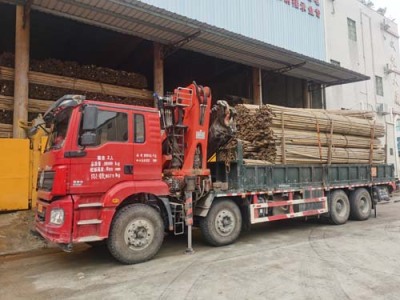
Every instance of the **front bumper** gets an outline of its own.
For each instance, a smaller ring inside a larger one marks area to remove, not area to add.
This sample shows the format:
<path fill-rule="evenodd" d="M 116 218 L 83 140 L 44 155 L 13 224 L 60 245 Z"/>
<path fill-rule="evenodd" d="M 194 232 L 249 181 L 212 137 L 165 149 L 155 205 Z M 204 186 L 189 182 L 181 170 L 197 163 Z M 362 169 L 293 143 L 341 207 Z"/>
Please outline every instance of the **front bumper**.
<path fill-rule="evenodd" d="M 36 213 L 35 218 L 35 226 L 37 231 L 47 240 L 54 243 L 63 244 L 68 244 L 72 242 L 72 234 L 73 206 L 73 202 L 71 196 L 66 196 L 52 202 L 48 202 L 40 200 L 37 201 Z M 50 223 L 50 218 L 51 210 L 55 208 L 60 208 L 64 210 L 64 221 L 61 225 L 57 225 Z"/>

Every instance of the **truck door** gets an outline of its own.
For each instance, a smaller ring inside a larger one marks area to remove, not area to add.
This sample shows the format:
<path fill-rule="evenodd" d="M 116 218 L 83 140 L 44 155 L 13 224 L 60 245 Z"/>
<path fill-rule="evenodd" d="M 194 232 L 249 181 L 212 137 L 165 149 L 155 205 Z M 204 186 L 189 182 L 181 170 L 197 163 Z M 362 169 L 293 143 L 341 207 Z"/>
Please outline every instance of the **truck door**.
<path fill-rule="evenodd" d="M 134 157 L 134 163 L 133 178 L 135 181 L 148 180 L 160 180 L 162 176 L 161 169 L 161 146 L 160 123 L 159 115 L 156 113 L 148 113 L 139 111 L 133 113 L 133 139 L 134 149 L 133 153 Z"/>
<path fill-rule="evenodd" d="M 132 159 L 133 145 L 129 140 L 129 130 L 131 123 L 128 112 L 109 110 L 105 108 L 100 108 L 98 112 L 96 133 L 97 137 L 97 145 L 85 147 L 84 151 L 85 155 L 81 157 L 71 158 L 71 175 L 70 186 L 74 193 L 103 193 L 116 184 L 125 181 L 129 181 L 133 179 L 133 163 Z"/>

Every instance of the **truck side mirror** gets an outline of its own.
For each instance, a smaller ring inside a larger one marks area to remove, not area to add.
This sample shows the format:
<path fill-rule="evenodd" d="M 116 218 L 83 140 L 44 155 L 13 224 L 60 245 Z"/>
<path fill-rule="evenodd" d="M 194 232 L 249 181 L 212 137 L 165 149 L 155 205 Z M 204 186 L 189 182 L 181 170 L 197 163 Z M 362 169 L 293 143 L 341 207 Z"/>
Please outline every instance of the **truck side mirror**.
<path fill-rule="evenodd" d="M 85 106 L 83 113 L 83 118 L 82 131 L 85 132 L 89 131 L 93 131 L 97 129 L 97 124 L 98 108 L 95 106 L 91 106 L 87 105 L 89 106 Z"/>
<path fill-rule="evenodd" d="M 84 107 L 83 114 L 82 130 L 82 134 L 80 138 L 80 145 L 85 147 L 88 146 L 93 146 L 97 144 L 97 136 L 96 131 L 97 127 L 98 109 L 96 106 L 91 106 L 89 105 Z"/>

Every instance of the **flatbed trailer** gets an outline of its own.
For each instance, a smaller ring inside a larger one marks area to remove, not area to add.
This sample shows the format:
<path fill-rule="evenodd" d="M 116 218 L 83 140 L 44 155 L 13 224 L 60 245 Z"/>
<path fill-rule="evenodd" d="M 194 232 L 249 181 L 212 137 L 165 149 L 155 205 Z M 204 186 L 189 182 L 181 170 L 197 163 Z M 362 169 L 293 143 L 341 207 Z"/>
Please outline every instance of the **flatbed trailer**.
<path fill-rule="evenodd" d="M 395 183 L 394 166 L 387 164 L 371 165 L 367 164 L 313 165 L 272 165 L 246 164 L 242 158 L 239 143 L 237 153 L 238 160 L 227 163 L 223 161 L 214 162 L 209 164 L 214 188 L 212 201 L 200 201 L 195 210 L 195 215 L 207 217 L 208 209 L 215 200 L 222 199 L 230 199 L 239 205 L 245 225 L 301 217 L 323 217 L 338 225 L 346 223 L 347 219 L 351 217 L 356 220 L 365 220 L 369 218 L 373 208 L 376 214 L 376 202 L 389 199 L 389 194 L 396 189 Z"/>

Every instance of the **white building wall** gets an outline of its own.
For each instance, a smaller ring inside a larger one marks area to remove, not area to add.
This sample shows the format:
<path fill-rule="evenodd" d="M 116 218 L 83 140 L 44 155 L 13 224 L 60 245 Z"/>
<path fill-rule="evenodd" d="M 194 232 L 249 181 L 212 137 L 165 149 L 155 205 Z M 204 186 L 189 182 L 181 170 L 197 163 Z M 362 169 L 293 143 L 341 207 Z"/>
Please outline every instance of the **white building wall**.
<path fill-rule="evenodd" d="M 344 108 L 349 109 L 363 109 L 377 111 L 378 104 L 385 104 L 386 115 L 378 114 L 378 120 L 385 123 L 387 134 L 383 141 L 386 145 L 387 163 L 394 163 L 400 175 L 399 158 L 397 152 L 395 123 L 397 118 L 396 112 L 400 112 L 400 62 L 398 28 L 397 24 L 375 11 L 358 0 L 325 0 L 326 40 L 328 61 L 333 60 L 339 62 L 341 66 L 368 75 L 371 79 L 367 81 L 326 88 L 326 105 L 328 109 Z M 356 22 L 357 41 L 349 39 L 347 18 L 349 18 Z M 383 96 L 376 95 L 375 76 L 383 77 Z"/>

